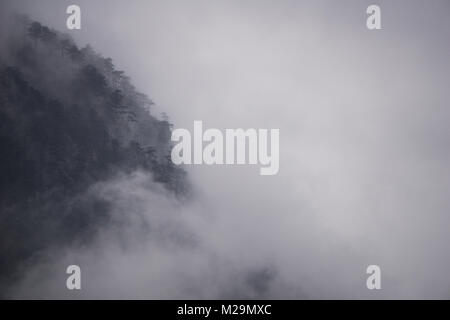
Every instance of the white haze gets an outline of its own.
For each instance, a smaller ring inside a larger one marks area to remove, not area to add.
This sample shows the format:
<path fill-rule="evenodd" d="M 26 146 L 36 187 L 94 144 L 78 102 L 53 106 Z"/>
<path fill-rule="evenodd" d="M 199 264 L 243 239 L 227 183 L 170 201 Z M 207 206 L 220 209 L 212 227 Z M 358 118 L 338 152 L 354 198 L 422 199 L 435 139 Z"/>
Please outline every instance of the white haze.
<path fill-rule="evenodd" d="M 157 103 L 154 112 L 167 112 L 175 126 L 192 129 L 193 120 L 202 120 L 206 128 L 280 128 L 280 170 L 277 176 L 260 176 L 256 166 L 188 167 L 189 175 L 199 194 L 193 204 L 180 205 L 156 186 L 147 184 L 144 173 L 114 178 L 110 183 L 92 187 L 92 191 L 115 201 L 114 217 L 127 228 L 119 232 L 112 228 L 101 230 L 99 240 L 86 247 L 52 252 L 48 263 L 30 267 L 28 274 L 12 293 L 12 297 L 67 298 L 215 298 L 252 297 L 277 298 L 450 298 L 449 208 L 450 174 L 448 164 L 450 159 L 449 104 L 450 63 L 448 59 L 450 26 L 448 1 L 377 1 L 382 9 L 382 31 L 368 31 L 365 25 L 367 1 L 79 1 L 82 9 L 82 30 L 69 32 L 81 44 L 89 43 L 127 72 L 140 90 L 148 94 Z M 72 1 L 18 1 L 14 6 L 37 20 L 61 30 L 65 27 L 65 9 Z M 65 267 L 69 264 L 79 264 L 82 269 L 82 290 L 76 293 L 65 290 Z M 367 291 L 365 268 L 371 264 L 380 265 L 382 272 L 382 291 Z M 259 276 L 263 289 L 255 289 L 251 275 Z M 142 221 L 148 223 L 150 232 L 141 229 Z"/>

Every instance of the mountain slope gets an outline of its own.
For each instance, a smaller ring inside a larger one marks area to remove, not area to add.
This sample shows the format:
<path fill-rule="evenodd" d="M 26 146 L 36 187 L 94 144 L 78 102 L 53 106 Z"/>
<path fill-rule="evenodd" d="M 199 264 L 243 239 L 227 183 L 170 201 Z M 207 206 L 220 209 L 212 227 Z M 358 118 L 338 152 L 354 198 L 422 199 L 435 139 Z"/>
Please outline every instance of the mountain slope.
<path fill-rule="evenodd" d="M 80 49 L 70 37 L 20 15 L 11 23 L 9 35 L 0 45 L 0 276 L 0 288 L 12 279 L 13 275 L 20 274 L 20 266 L 49 246 L 85 241 L 94 235 L 98 226 L 109 222 L 109 205 L 107 201 L 85 194 L 89 187 L 121 173 L 125 174 L 140 170 L 151 173 L 154 180 L 178 198 L 188 198 L 190 188 L 183 170 L 174 166 L 170 160 L 171 140 L 171 124 L 166 120 L 159 120 L 150 113 L 152 102 L 144 95 L 137 92 L 124 72 L 115 69 L 111 59 L 100 56 L 89 46 Z"/>

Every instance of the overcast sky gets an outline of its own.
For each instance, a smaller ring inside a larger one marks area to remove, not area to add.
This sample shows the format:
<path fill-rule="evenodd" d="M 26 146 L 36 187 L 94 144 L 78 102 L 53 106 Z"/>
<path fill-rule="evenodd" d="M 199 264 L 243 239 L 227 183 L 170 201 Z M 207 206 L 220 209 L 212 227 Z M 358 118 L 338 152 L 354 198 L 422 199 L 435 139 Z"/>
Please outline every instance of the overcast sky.
<path fill-rule="evenodd" d="M 171 218 L 194 234 L 202 249 L 194 252 L 178 251 L 150 244 L 144 249 L 126 253 L 101 245 L 103 256 L 90 251 L 65 253 L 64 264 L 76 256 L 98 273 L 90 279 L 94 285 L 83 292 L 86 297 L 164 297 L 200 298 L 231 295 L 240 290 L 239 286 L 224 289 L 230 281 L 241 282 L 243 270 L 259 270 L 273 278 L 268 297 L 357 298 L 450 298 L 450 251 L 448 247 L 450 219 L 450 131 L 449 126 L 450 40 L 450 2 L 446 0 L 422 1 L 286 1 L 141 1 L 133 0 L 41 1 L 15 1 L 11 6 L 46 24 L 72 35 L 80 45 L 89 44 L 127 73 L 139 90 L 149 95 L 156 104 L 154 113 L 166 112 L 175 126 L 192 129 L 193 120 L 203 120 L 205 128 L 280 128 L 280 170 L 277 176 L 260 176 L 256 166 L 206 166 L 188 167 L 189 174 L 199 190 L 199 201 L 190 208 L 179 209 L 164 200 L 147 201 L 140 193 L 141 207 L 129 210 L 146 210 L 145 203 L 172 212 Z M 75 3 L 82 9 L 82 31 L 65 30 L 65 7 Z M 380 265 L 382 272 L 382 291 L 367 291 L 365 268 L 371 264 Z M 366 7 L 374 2 L 381 7 L 382 30 L 369 31 L 366 27 Z M 69 294 L 54 284 L 35 287 L 34 296 L 45 288 L 47 296 Z M 139 187 L 139 178 L 119 183 L 131 189 Z M 32 280 L 17 290 L 17 296 L 25 296 Z"/>

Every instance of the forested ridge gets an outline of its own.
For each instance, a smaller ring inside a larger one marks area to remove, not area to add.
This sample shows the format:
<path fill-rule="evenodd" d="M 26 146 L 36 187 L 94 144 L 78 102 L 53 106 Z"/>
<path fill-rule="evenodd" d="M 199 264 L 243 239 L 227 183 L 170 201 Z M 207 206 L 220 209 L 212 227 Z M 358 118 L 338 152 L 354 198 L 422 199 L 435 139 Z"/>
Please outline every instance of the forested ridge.
<path fill-rule="evenodd" d="M 190 189 L 184 171 L 173 165 L 170 159 L 171 141 L 171 125 L 166 118 L 161 120 L 151 114 L 152 102 L 146 95 L 137 92 L 124 72 L 116 69 L 111 59 L 102 57 L 89 46 L 79 48 L 71 37 L 43 25 L 24 16 L 17 16 L 13 21 L 7 37 L 0 45 L 0 272 L 0 287 L 14 274 L 20 273 L 20 264 L 55 242 L 63 243 L 81 242 L 93 235 L 97 225 L 108 223 L 108 201 L 91 196 L 84 196 L 85 191 L 94 184 L 120 173 L 126 174 L 139 170 L 151 173 L 154 180 L 178 198 L 187 198 Z"/>

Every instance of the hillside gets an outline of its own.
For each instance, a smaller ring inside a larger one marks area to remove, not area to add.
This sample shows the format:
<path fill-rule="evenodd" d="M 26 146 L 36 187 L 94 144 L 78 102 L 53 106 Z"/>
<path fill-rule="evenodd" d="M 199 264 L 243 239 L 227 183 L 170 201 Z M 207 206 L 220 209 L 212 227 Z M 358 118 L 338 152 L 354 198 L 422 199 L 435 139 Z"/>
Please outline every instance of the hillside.
<path fill-rule="evenodd" d="M 127 174 L 140 170 L 150 173 L 154 181 L 162 186 L 177 198 L 187 198 L 190 190 L 184 170 L 174 166 L 170 160 L 171 141 L 171 125 L 167 119 L 160 120 L 151 114 L 152 101 L 145 95 L 137 92 L 124 72 L 116 69 L 111 59 L 102 57 L 89 46 L 80 49 L 69 36 L 22 16 L 14 18 L 7 36 L 0 45 L 0 176 L 0 289 L 13 274 L 20 274 L 20 266 L 50 245 L 61 245 L 83 241 L 95 235 L 96 226 L 109 222 L 109 204 L 103 199 L 97 199 L 94 195 L 84 196 L 90 186 L 120 174 Z"/>

